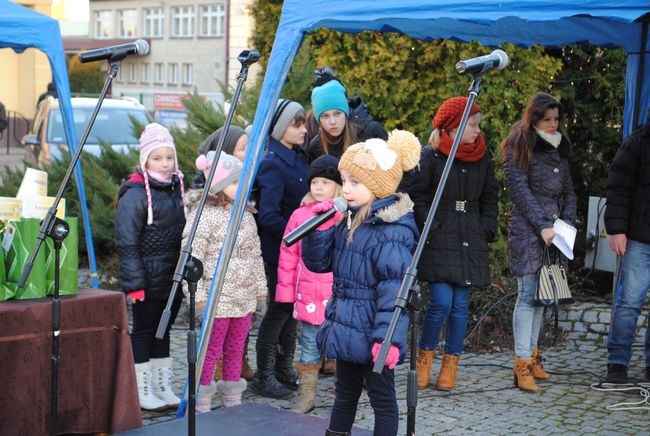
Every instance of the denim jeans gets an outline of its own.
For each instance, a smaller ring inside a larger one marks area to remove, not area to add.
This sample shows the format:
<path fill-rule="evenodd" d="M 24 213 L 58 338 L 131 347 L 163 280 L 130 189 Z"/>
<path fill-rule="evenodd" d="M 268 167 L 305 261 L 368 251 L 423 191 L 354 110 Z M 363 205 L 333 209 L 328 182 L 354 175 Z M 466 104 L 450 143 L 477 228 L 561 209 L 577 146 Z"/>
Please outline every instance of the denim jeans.
<path fill-rule="evenodd" d="M 534 299 L 538 286 L 538 278 L 537 274 L 528 274 L 523 276 L 517 277 L 518 291 L 517 298 L 513 313 L 513 325 L 515 345 L 515 352 L 516 356 L 522 359 L 527 359 L 531 358 L 532 350 L 537 348 L 539 333 L 541 328 L 544 306 L 533 306 Z"/>
<path fill-rule="evenodd" d="M 329 430 L 339 432 L 350 432 L 355 419 L 358 403 L 363 387 L 363 382 L 365 378 L 368 389 L 367 393 L 374 412 L 375 421 L 374 425 L 373 436 L 395 436 L 398 430 L 399 416 L 394 379 L 394 371 L 384 367 L 382 373 L 378 374 L 373 372 L 373 365 L 353 363 L 337 359 L 336 366 L 335 398 L 330 419 Z"/>
<path fill-rule="evenodd" d="M 308 322 L 300 322 L 300 332 L 299 341 L 301 352 L 300 359 L 300 363 L 307 365 L 308 364 L 320 364 L 320 354 L 316 339 L 317 334 L 321 326 L 307 323 Z"/>
<path fill-rule="evenodd" d="M 631 358 L 631 347 L 635 339 L 638 319 L 650 285 L 650 244 L 628 240 L 626 252 L 622 259 L 617 285 L 616 296 L 613 309 L 607 345 L 608 351 L 608 363 L 628 366 Z M 650 368 L 650 325 L 647 326 L 645 340 L 645 356 L 646 366 Z"/>
<path fill-rule="evenodd" d="M 422 333 L 419 345 L 421 349 L 433 350 L 437 347 L 443 324 L 446 320 L 445 342 L 444 353 L 461 355 L 468 319 L 468 308 L 469 288 L 456 286 L 444 283 L 431 283 L 430 288 L 430 298 L 422 327 Z"/>

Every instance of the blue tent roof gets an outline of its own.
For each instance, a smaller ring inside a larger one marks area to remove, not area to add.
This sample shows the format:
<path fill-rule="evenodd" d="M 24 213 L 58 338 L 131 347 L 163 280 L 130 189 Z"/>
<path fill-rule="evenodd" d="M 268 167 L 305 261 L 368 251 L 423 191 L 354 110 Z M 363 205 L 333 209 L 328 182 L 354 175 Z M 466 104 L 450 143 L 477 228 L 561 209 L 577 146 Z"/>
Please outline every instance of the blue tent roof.
<path fill-rule="evenodd" d="M 45 53 L 50 63 L 54 81 L 63 115 L 65 133 L 68 141 L 69 150 L 74 153 L 77 143 L 76 133 L 74 127 L 67 70 L 60 31 L 58 22 L 42 14 L 7 0 L 0 0 L 0 48 L 10 48 L 21 54 L 26 48 L 35 48 Z M 93 286 L 98 287 L 99 283 L 96 277 L 95 259 L 92 236 L 86 205 L 85 192 L 80 163 L 76 164 L 75 172 L 76 184 L 80 201 L 83 222 L 90 265 L 93 276 Z"/>
<path fill-rule="evenodd" d="M 256 147 L 262 145 L 269 127 L 274 106 L 304 35 L 319 28 L 327 28 L 343 32 L 355 33 L 367 30 L 386 32 L 398 32 L 418 39 L 429 40 L 440 38 L 461 41 L 476 40 L 487 46 L 496 46 L 507 41 L 525 47 L 535 44 L 554 46 L 576 43 L 588 43 L 601 46 L 615 46 L 623 48 L 628 56 L 626 76 L 626 95 L 624 111 L 624 135 L 630 134 L 634 121 L 643 122 L 650 107 L 650 72 L 650 56 L 644 55 L 648 49 L 648 38 L 642 43 L 643 29 L 648 27 L 650 6 L 646 0 L 620 0 L 616 2 L 597 0 L 574 0 L 567 3 L 554 0 L 511 0 L 491 1 L 451 0 L 436 2 L 424 2 L 420 0 L 383 1 L 379 0 L 336 1 L 328 0 L 311 0 L 307 8 L 303 0 L 285 0 L 261 92 L 251 136 L 252 150 L 261 151 Z"/>

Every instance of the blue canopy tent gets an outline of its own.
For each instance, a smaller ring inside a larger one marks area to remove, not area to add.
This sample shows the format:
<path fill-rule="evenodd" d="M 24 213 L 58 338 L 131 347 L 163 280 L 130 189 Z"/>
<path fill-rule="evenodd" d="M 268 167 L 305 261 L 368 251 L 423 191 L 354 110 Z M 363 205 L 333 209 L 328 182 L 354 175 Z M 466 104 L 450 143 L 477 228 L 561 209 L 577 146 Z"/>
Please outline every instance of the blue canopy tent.
<path fill-rule="evenodd" d="M 73 119 L 67 70 L 60 31 L 58 22 L 42 14 L 7 0 L 0 0 L 0 48 L 10 48 L 21 54 L 26 48 L 35 48 L 45 53 L 50 63 L 54 82 L 58 95 L 64 123 L 64 127 L 69 149 L 73 154 L 76 149 L 77 139 Z M 86 198 L 80 163 L 78 162 L 75 168 L 76 184 L 79 198 L 89 260 L 92 276 L 93 287 L 99 287 L 99 282 L 96 271 L 95 255 L 86 202 Z"/>
<path fill-rule="evenodd" d="M 646 119 L 650 101 L 650 75 L 643 71 L 650 71 L 650 59 L 646 55 L 648 48 L 647 33 L 650 8 L 646 0 L 620 0 L 616 3 L 599 0 L 575 0 L 563 4 L 553 0 L 503 0 L 497 1 L 475 0 L 451 0 L 432 2 L 417 0 L 383 1 L 373 0 L 340 1 L 331 0 L 284 0 L 281 17 L 263 82 L 242 173 L 247 175 L 240 184 L 224 245 L 215 270 L 206 309 L 206 320 L 214 312 L 218 303 L 214 290 L 220 288 L 234 243 L 232 235 L 239 228 L 244 210 L 244 205 L 252 186 L 254 175 L 262 155 L 276 104 L 293 61 L 306 34 L 320 28 L 327 28 L 346 33 L 356 33 L 366 30 L 400 33 L 426 41 L 440 38 L 461 41 L 478 41 L 487 46 L 496 46 L 507 41 L 525 47 L 537 44 L 555 47 L 575 43 L 622 47 L 627 54 L 626 93 L 624 112 L 624 135 L 628 134 L 634 126 Z M 203 323 L 196 372 L 200 373 L 211 327 L 211 323 Z M 177 415 L 181 417 L 184 413 L 182 404 Z"/>

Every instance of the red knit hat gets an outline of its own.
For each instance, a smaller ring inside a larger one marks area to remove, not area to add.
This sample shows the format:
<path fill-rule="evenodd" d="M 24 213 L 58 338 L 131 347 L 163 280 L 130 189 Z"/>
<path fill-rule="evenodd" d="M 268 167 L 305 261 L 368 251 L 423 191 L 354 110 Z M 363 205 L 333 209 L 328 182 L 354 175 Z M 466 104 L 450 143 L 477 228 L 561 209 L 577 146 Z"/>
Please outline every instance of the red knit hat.
<path fill-rule="evenodd" d="M 438 110 L 432 122 L 434 129 L 446 130 L 448 131 L 459 126 L 468 98 L 459 96 L 460 97 L 453 97 L 445 101 Z M 475 103 L 473 103 L 470 112 L 470 116 L 481 111 L 480 107 Z"/>

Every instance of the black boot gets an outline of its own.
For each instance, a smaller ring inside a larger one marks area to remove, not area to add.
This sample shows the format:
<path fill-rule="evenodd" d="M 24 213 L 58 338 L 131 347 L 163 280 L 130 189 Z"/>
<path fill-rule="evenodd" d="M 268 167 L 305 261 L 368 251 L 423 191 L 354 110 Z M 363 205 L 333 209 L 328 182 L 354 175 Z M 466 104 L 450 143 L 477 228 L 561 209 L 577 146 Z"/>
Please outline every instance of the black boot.
<path fill-rule="evenodd" d="M 339 432 L 328 429 L 327 428 L 325 435 L 326 436 L 348 436 L 352 433 L 348 432 Z"/>
<path fill-rule="evenodd" d="M 267 397 L 279 399 L 287 399 L 293 397 L 293 392 L 282 385 L 276 378 L 274 373 L 274 369 L 276 358 L 276 345 L 264 343 L 262 344 L 258 343 L 257 348 L 257 371 L 254 379 L 251 385 L 251 389 L 258 394 Z"/>
<path fill-rule="evenodd" d="M 275 365 L 275 375 L 278 381 L 290 389 L 294 390 L 298 389 L 299 376 L 293 364 L 293 362 L 296 346 L 296 336 L 295 332 L 292 334 L 285 334 L 281 336 L 280 341 L 281 346 L 278 352 Z"/>
<path fill-rule="evenodd" d="M 619 384 L 623 384 L 627 383 L 627 366 L 620 364 L 607 364 L 607 372 L 606 383 Z"/>

